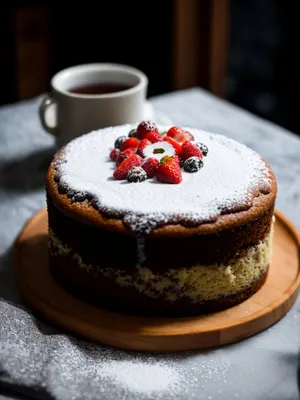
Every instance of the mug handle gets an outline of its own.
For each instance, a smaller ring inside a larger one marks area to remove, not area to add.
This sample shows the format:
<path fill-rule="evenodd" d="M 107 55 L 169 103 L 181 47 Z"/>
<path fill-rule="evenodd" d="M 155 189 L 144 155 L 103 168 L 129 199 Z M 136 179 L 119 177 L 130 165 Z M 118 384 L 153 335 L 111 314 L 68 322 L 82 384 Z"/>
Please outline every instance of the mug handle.
<path fill-rule="evenodd" d="M 44 129 L 51 134 L 55 136 L 59 136 L 59 133 L 58 126 L 50 126 L 47 124 L 46 117 L 46 113 L 48 108 L 56 103 L 55 99 L 52 97 L 50 93 L 49 93 L 47 94 L 46 94 L 41 103 L 39 107 L 39 115 L 41 123 Z"/>

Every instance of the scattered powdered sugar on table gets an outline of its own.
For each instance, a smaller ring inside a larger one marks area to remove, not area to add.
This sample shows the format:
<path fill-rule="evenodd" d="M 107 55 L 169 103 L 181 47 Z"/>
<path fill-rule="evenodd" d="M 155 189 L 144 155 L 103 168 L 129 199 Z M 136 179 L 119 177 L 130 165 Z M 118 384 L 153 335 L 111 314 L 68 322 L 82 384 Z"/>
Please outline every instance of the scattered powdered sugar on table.
<path fill-rule="evenodd" d="M 48 385 L 58 399 L 67 399 L 80 400 L 84 391 L 86 400 L 99 398 L 103 398 L 103 393 L 110 394 L 109 398 L 118 399 L 171 399 L 183 393 L 188 387 L 192 389 L 196 381 L 187 371 L 173 360 L 160 360 L 148 355 L 136 353 L 127 353 L 120 350 L 94 346 L 90 344 L 65 339 L 61 341 L 59 350 L 49 364 Z M 95 397 L 96 392 L 99 397 Z"/>
<path fill-rule="evenodd" d="M 176 400 L 207 398 L 206 390 L 218 382 L 229 383 L 229 375 L 232 365 L 228 359 L 227 353 L 220 349 L 217 357 L 212 358 L 213 351 L 192 351 L 168 353 L 154 353 L 120 350 L 81 340 L 61 333 L 56 329 L 46 325 L 29 314 L 23 309 L 1 301 L 0 306 L 0 387 L 14 388 L 32 398 L 64 400 L 105 400 L 109 399 L 120 400 L 126 399 L 135 400 Z"/>
<path fill-rule="evenodd" d="M 108 379 L 110 383 L 122 388 L 128 393 L 146 394 L 155 398 L 164 398 L 165 394 L 172 395 L 181 394 L 184 387 L 184 377 L 180 373 L 180 369 L 160 361 L 150 363 L 126 360 L 122 361 L 109 361 L 102 366 L 99 371 L 99 375 L 103 378 Z"/>
<path fill-rule="evenodd" d="M 126 181 L 118 181 L 113 178 L 113 172 L 115 165 L 109 158 L 109 154 L 114 145 L 115 140 L 120 136 L 125 135 L 136 126 L 130 125 L 125 125 L 91 132 L 76 139 L 69 143 L 63 156 L 56 166 L 60 184 L 67 189 L 69 196 L 78 199 L 81 193 L 87 194 L 102 211 L 109 214 L 123 217 L 124 221 L 135 232 L 149 232 L 161 223 L 176 223 L 187 220 L 196 223 L 212 220 L 218 216 L 221 212 L 239 204 L 243 208 L 250 208 L 252 201 L 251 190 L 260 187 L 265 187 L 270 184 L 269 171 L 260 156 L 251 149 L 242 144 L 224 136 L 195 129 L 190 129 L 196 140 L 205 144 L 209 150 L 208 155 L 204 159 L 204 167 L 196 173 L 189 173 L 182 170 L 183 180 L 180 184 L 173 185 L 160 182 L 155 179 L 149 179 L 140 183 L 130 183 Z M 167 130 L 168 126 L 157 126 L 161 132 Z"/>

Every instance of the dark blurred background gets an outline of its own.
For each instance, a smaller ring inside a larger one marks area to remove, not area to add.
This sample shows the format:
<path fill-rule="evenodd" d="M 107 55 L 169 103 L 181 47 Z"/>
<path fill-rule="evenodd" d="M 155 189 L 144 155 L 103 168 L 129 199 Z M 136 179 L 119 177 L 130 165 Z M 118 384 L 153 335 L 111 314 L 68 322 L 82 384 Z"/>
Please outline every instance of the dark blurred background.
<path fill-rule="evenodd" d="M 30 98 L 49 90 L 49 82 L 53 74 L 63 68 L 76 64 L 94 62 L 116 62 L 132 65 L 143 70 L 149 77 L 148 97 L 176 90 L 199 86 L 253 113 L 300 134 L 299 101 L 299 84 L 298 35 L 296 1 L 268 0 L 157 0 L 139 2 L 110 0 L 94 2 L 89 1 L 79 2 L 17 1 L 2 2 L 0 6 L 1 84 L 0 105 Z"/>

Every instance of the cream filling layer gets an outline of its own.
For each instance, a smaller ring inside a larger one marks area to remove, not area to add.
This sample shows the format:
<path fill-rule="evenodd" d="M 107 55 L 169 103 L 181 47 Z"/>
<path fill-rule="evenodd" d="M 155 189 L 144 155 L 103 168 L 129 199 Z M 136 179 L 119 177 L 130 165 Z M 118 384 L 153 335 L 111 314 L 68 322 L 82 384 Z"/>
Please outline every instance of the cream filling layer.
<path fill-rule="evenodd" d="M 162 297 L 168 301 L 173 302 L 182 298 L 187 298 L 195 302 L 199 302 L 213 300 L 231 295 L 237 294 L 247 289 L 265 273 L 271 261 L 272 253 L 273 229 L 273 224 L 270 233 L 259 244 L 248 249 L 247 253 L 230 265 L 213 265 L 205 266 L 197 265 L 185 268 L 171 269 L 167 270 L 163 273 L 157 273 L 148 268 L 136 266 L 133 274 L 128 274 L 128 271 L 119 269 L 109 268 L 104 269 L 100 266 L 93 266 L 85 263 L 79 254 L 73 253 L 71 249 L 64 245 L 51 229 L 49 231 L 49 242 L 50 250 L 53 255 L 70 256 L 75 260 L 79 267 L 87 272 L 104 279 L 113 280 L 116 285 L 135 289 L 151 298 Z"/>

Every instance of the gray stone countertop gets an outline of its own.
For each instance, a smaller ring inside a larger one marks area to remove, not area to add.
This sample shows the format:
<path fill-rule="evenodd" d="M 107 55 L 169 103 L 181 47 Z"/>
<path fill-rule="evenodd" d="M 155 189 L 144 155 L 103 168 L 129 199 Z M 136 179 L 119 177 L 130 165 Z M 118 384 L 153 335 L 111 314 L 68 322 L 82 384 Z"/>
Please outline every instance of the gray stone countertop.
<path fill-rule="evenodd" d="M 183 392 L 173 397 L 171 393 L 162 398 L 191 399 L 221 399 L 230 400 L 238 398 L 245 400 L 298 400 L 297 373 L 300 339 L 300 298 L 296 303 L 284 318 L 270 328 L 250 338 L 235 344 L 212 350 L 189 352 L 183 357 L 169 355 L 164 362 L 178 363 L 191 378 Z M 0 315 L 5 315 L 7 323 L 17 330 L 17 323 L 26 324 L 29 317 L 32 325 L 34 320 L 30 316 L 30 311 L 21 311 L 16 319 L 14 304 L 22 304 L 11 270 L 12 245 L 24 224 L 36 211 L 45 206 L 44 174 L 54 152 L 54 139 L 42 130 L 38 119 L 37 108 L 40 101 L 40 97 L 0 108 L 0 291 Z M 226 135 L 242 142 L 260 153 L 271 165 L 278 180 L 278 192 L 277 207 L 300 229 L 300 137 L 217 98 L 198 88 L 176 92 L 150 99 L 158 115 L 168 117 L 171 123 L 199 128 Z M 10 379 L 10 369 L 6 366 L 8 329 L 3 326 L 3 319 L 0 328 L 0 394 L 3 382 Z M 110 383 L 105 381 L 100 398 L 148 399 L 147 394 L 121 396 L 117 391 L 112 398 Z M 46 398 L 65 399 L 64 395 L 54 391 L 48 390 L 52 397 L 45 397 L 40 387 L 33 397 Z M 17 356 L 13 351 L 18 351 L 18 346 L 12 347 L 12 336 L 10 336 L 11 359 Z M 7 393 L 0 400 L 15 398 L 13 393 Z M 22 394 L 28 394 L 21 384 L 16 389 Z M 48 386 L 47 382 L 40 385 Z M 65 334 L 59 336 L 65 339 Z M 131 358 L 135 356 L 127 354 Z"/>

